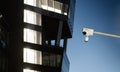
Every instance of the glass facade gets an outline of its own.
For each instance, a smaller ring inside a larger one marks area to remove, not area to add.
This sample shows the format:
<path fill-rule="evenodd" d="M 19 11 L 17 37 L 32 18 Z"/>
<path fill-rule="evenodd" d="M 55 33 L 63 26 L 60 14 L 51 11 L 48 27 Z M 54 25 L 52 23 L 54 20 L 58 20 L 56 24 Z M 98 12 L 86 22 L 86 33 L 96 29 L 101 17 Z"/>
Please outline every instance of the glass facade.
<path fill-rule="evenodd" d="M 42 9 L 54 12 L 65 15 L 69 14 L 68 13 L 68 4 L 64 4 L 59 1 L 55 0 L 24 0 L 24 4 L 25 4 L 37 7 L 42 8 Z"/>
<path fill-rule="evenodd" d="M 44 52 L 39 51 L 32 49 L 28 48 L 24 48 L 23 52 L 24 52 L 23 56 L 24 55 L 23 57 L 23 61 L 27 63 L 35 64 L 39 64 L 40 65 L 46 66 L 59 67 L 61 62 L 61 55 L 55 54 Z"/>
<path fill-rule="evenodd" d="M 43 65 L 46 66 L 59 67 L 61 62 L 61 55 L 54 54 L 45 52 L 43 52 L 42 61 L 43 61 Z"/>
<path fill-rule="evenodd" d="M 23 48 L 23 61 L 24 63 L 28 63 L 42 65 L 42 52 L 40 51 L 35 50 L 30 48 L 30 47 L 26 48 Z M 42 32 L 41 31 L 37 31 L 32 29 L 29 29 L 29 26 L 28 28 L 24 28 L 23 32 L 24 34 L 23 33 L 24 42 L 26 42 L 36 44 L 42 45 Z M 42 24 L 41 18 L 42 20 L 41 16 L 42 18 L 41 14 L 35 12 L 25 9 L 24 10 L 24 22 L 27 23 L 34 25 L 33 26 L 37 25 L 39 27 L 40 26 L 41 28 Z M 27 4 L 33 6 L 41 7 L 41 1 L 39 0 L 24 0 L 24 4 Z M 29 69 L 25 69 L 24 67 L 23 72 L 42 72 L 40 71 L 33 70 Z"/>

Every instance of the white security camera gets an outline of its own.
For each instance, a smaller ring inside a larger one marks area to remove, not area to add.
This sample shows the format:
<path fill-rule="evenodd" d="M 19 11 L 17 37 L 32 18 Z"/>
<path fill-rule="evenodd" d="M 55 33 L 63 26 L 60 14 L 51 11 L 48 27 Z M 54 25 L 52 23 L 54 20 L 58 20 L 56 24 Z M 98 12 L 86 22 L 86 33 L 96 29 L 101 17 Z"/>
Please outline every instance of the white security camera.
<path fill-rule="evenodd" d="M 89 38 L 90 35 L 91 37 L 94 33 L 94 30 L 92 29 L 87 28 L 83 28 L 82 33 L 84 33 L 82 34 L 86 36 L 85 37 L 84 41 L 87 42 L 88 42 Z"/>

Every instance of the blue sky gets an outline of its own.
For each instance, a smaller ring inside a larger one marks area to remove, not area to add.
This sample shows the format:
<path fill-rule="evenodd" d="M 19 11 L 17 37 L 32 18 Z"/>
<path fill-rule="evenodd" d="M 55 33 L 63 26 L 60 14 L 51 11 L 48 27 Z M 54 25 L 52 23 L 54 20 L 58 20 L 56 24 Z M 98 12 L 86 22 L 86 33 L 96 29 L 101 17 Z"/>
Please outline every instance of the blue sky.
<path fill-rule="evenodd" d="M 120 72 L 120 39 L 116 38 L 109 37 L 105 36 L 97 35 L 92 36 L 87 43 L 85 42 L 84 41 L 84 37 L 82 34 L 82 28 L 85 27 L 92 28 L 97 31 L 110 33 L 115 34 L 120 34 L 120 1 L 118 0 L 76 0 L 76 4 L 75 17 L 74 23 L 73 38 L 68 40 L 68 44 L 67 48 L 68 48 L 67 54 L 69 58 L 70 62 L 70 72 Z"/>

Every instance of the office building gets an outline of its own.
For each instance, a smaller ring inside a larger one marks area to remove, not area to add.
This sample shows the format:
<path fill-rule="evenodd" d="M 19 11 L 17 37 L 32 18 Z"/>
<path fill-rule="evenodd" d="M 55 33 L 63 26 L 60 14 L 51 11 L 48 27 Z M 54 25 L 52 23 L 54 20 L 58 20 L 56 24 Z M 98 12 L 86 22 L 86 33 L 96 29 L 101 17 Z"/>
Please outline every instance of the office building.
<path fill-rule="evenodd" d="M 2 72 L 69 72 L 69 60 L 66 54 L 67 48 L 67 40 L 68 38 L 72 38 L 73 26 L 74 18 L 75 0 L 14 0 L 10 1 L 12 0 L 5 1 L 7 0 L 2 0 L 0 5 L 0 17 L 1 15 L 0 22 L 0 32 L 1 36 L 0 43 L 1 47 L 0 52 L 0 68 Z"/>

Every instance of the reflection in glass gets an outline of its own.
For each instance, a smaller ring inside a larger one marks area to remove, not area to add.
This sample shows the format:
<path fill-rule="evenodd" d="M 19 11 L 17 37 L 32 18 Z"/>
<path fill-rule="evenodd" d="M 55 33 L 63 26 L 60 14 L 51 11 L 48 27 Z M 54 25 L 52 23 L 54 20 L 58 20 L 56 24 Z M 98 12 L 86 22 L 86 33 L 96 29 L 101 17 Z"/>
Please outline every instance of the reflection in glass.
<path fill-rule="evenodd" d="M 40 8 L 41 8 L 42 2 L 42 0 L 36 0 L 36 6 Z"/>
<path fill-rule="evenodd" d="M 24 22 L 35 24 L 36 24 L 36 13 L 33 12 L 29 10 L 24 10 Z"/>
<path fill-rule="evenodd" d="M 34 50 L 28 49 L 24 49 L 24 62 L 33 63 L 35 62 L 34 55 L 35 57 Z"/>
<path fill-rule="evenodd" d="M 56 1 L 54 1 L 54 4 L 55 12 L 60 13 L 61 13 L 61 3 Z"/>
<path fill-rule="evenodd" d="M 49 54 L 45 52 L 41 55 L 44 55 L 42 57 L 43 65 L 45 66 L 49 66 Z"/>
<path fill-rule="evenodd" d="M 56 60 L 56 55 L 52 54 L 50 56 L 50 66 L 56 66 L 56 62 L 57 58 Z"/>
<path fill-rule="evenodd" d="M 57 55 L 57 67 L 60 67 L 61 61 L 61 56 L 59 55 Z"/>
<path fill-rule="evenodd" d="M 28 48 L 24 48 L 24 56 L 23 60 L 24 58 L 24 62 L 35 64 L 40 64 L 41 66 L 42 62 L 42 52 Z"/>
<path fill-rule="evenodd" d="M 48 0 L 48 10 L 50 11 L 54 11 L 54 0 Z"/>
<path fill-rule="evenodd" d="M 64 41 L 62 38 L 60 41 L 60 47 L 63 47 Z"/>
<path fill-rule="evenodd" d="M 41 26 L 41 14 L 39 14 L 35 12 L 28 10 L 25 9 L 24 12 L 24 22 L 32 24 Z"/>
<path fill-rule="evenodd" d="M 27 42 L 36 44 L 40 44 L 41 46 L 42 42 L 42 37 L 41 32 L 40 32 L 33 30 L 25 28 L 24 29 L 24 42 Z"/>
<path fill-rule="evenodd" d="M 48 5 L 47 2 L 48 4 L 47 0 L 42 0 L 42 7 L 43 9 L 47 9 Z"/>
<path fill-rule="evenodd" d="M 40 72 L 42 71 L 37 71 L 29 69 L 23 69 L 23 72 Z"/>
<path fill-rule="evenodd" d="M 44 63 L 41 63 L 45 66 L 46 66 L 59 67 L 61 63 L 61 55 L 52 54 L 44 52 L 41 54 L 43 55 L 42 58 L 43 56 L 42 61 Z"/>
<path fill-rule="evenodd" d="M 28 48 L 24 48 L 23 50 L 24 54 L 23 53 L 24 57 L 23 55 L 23 61 L 27 63 L 36 64 L 47 66 L 58 67 L 60 66 L 61 62 L 61 55 L 52 54 L 45 52 L 38 51 L 33 49 Z"/>
<path fill-rule="evenodd" d="M 24 0 L 24 4 L 27 4 L 32 6 L 36 6 L 36 0 Z"/>
<path fill-rule="evenodd" d="M 55 43 L 55 40 L 52 40 L 51 42 L 51 46 L 52 44 L 54 47 Z"/>
<path fill-rule="evenodd" d="M 68 7 L 68 5 L 66 4 L 64 4 L 58 1 L 54 0 L 24 0 L 24 4 L 28 4 L 29 5 L 38 7 L 49 11 L 55 12 L 61 14 L 67 15 Z M 30 14 L 31 13 L 26 13 L 29 14 Z M 31 14 L 33 15 L 32 12 Z M 29 16 L 31 15 L 27 15 Z M 35 15 L 35 14 L 34 13 L 34 15 Z M 32 18 L 33 18 L 34 17 L 32 17 Z M 25 20 L 25 22 L 26 22 L 26 21 Z M 31 18 L 31 17 L 30 17 L 30 18 Z"/>

